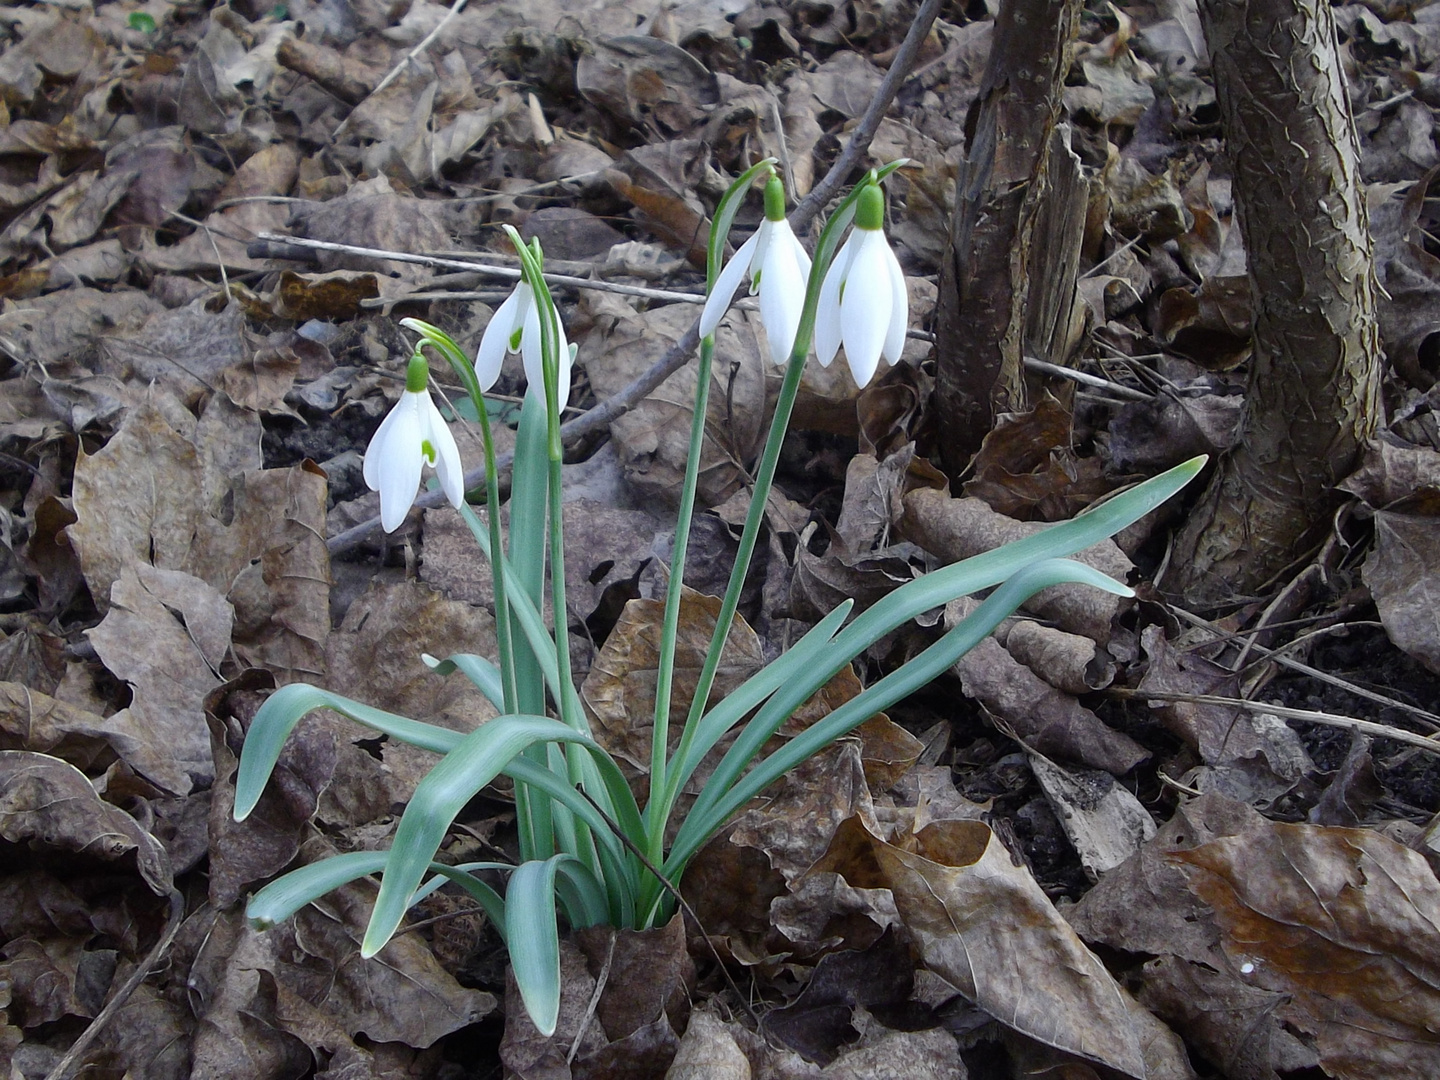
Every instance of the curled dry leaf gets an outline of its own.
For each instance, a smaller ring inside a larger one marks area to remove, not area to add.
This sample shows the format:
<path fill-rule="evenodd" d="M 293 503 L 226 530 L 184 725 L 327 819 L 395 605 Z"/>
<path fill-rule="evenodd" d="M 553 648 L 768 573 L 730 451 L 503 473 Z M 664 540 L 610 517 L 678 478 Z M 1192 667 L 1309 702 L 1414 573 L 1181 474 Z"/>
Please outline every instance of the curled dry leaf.
<path fill-rule="evenodd" d="M 724 1022 L 709 1010 L 696 1010 L 692 1015 L 672 1063 L 665 1075 L 666 1080 L 752 1080 L 752 1072 L 749 1060 Z"/>
<path fill-rule="evenodd" d="M 998 628 L 996 636 L 1014 658 L 1057 688 L 1071 694 L 1080 695 L 1107 687 L 1113 682 L 1117 666 L 1107 652 L 1090 639 L 1029 620 L 1015 620 Z"/>
<path fill-rule="evenodd" d="M 1151 755 L 1127 735 L 1111 728 L 1072 696 L 1060 691 L 1013 658 L 993 637 L 983 640 L 953 666 L 967 697 L 979 701 L 986 709 L 1012 729 L 1026 744 L 1044 754 L 1076 762 L 1120 776 Z"/>
<path fill-rule="evenodd" d="M 1104 476 L 1099 458 L 1079 458 L 1071 449 L 1072 413 L 1047 393 L 1031 410 L 1022 414 L 1002 414 L 984 439 L 972 465 L 973 477 L 963 488 L 965 496 L 979 498 L 998 513 L 1019 520 L 1057 521 L 1069 519 L 1116 485 Z"/>
<path fill-rule="evenodd" d="M 162 846 L 127 813 L 102 800 L 89 779 L 71 764 L 47 755 L 21 751 L 0 751 L 0 834 L 8 843 L 67 852 L 108 863 L 133 858 L 142 879 L 155 894 L 164 895 L 171 887 L 170 865 Z"/>

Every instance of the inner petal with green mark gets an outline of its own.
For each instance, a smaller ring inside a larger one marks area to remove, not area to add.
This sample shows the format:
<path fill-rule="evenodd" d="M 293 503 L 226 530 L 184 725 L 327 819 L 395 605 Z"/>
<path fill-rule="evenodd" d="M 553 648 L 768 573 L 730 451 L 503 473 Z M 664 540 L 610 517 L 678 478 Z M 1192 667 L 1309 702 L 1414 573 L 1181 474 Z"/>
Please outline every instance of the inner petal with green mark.
<path fill-rule="evenodd" d="M 436 449 L 429 439 L 422 440 L 422 453 L 429 464 L 433 467 L 436 463 L 437 455 Z"/>

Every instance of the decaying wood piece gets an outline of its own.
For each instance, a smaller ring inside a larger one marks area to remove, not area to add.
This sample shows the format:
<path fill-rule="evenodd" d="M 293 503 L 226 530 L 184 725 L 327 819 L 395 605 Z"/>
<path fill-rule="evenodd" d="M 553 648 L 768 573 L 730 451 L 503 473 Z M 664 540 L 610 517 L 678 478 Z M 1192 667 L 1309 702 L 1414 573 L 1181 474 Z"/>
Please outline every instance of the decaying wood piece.
<path fill-rule="evenodd" d="M 972 120 L 966 160 L 958 182 L 949 253 L 942 267 L 937 329 L 937 399 L 945 467 L 953 476 L 962 470 L 990 427 L 995 412 L 1022 410 L 1027 402 L 1023 365 L 1025 355 L 1062 364 L 1069 350 L 1076 272 L 1088 193 L 1078 159 L 1069 148 L 1067 130 L 1058 124 L 1070 42 L 1079 20 L 1080 0 L 1006 0 L 996 21 L 992 54 Z"/>
<path fill-rule="evenodd" d="M 1381 352 L 1367 210 L 1359 170 L 1359 153 L 1329 5 L 1321 0 L 1201 0 L 1200 8 L 1208 40 L 1254 300 L 1253 361 L 1239 444 L 1225 459 L 1177 542 L 1166 585 L 1198 605 L 1257 590 L 1294 560 L 1333 504 L 1333 486 L 1353 469 L 1361 446 L 1380 420 L 1379 376 Z"/>

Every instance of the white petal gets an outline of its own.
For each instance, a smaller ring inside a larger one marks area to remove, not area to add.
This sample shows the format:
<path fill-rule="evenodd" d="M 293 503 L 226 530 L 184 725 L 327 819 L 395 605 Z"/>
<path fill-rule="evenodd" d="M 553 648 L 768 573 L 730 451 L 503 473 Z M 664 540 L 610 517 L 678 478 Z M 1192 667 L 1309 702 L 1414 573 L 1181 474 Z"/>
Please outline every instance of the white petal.
<path fill-rule="evenodd" d="M 419 408 L 421 395 L 406 392 L 394 411 L 395 421 L 380 449 L 382 453 L 378 461 L 377 487 L 380 494 L 382 526 L 386 532 L 394 531 L 402 524 L 417 494 L 423 461 L 421 446 L 423 430 Z"/>
<path fill-rule="evenodd" d="M 527 393 L 532 392 L 543 399 L 544 389 L 539 305 L 531 304 L 522 336 L 522 355 L 528 383 Z M 571 363 L 568 344 L 562 322 L 556 312 L 556 327 L 558 331 L 559 407 L 563 408 L 567 404 L 570 391 Z"/>
<path fill-rule="evenodd" d="M 454 435 L 427 393 L 421 407 L 424 423 L 429 426 L 426 435 L 436 453 L 435 469 L 441 488 L 452 506 L 459 508 L 464 499 L 464 481 L 463 467 Z"/>
<path fill-rule="evenodd" d="M 802 281 L 807 284 L 811 272 L 812 262 L 808 254 L 803 246 L 786 223 L 786 233 L 795 254 L 797 264 L 800 268 Z"/>
<path fill-rule="evenodd" d="M 862 237 L 852 258 L 844 296 L 840 305 L 840 328 L 848 362 L 857 385 L 863 389 L 873 378 L 889 328 L 893 301 L 884 253 L 885 241 L 882 231 L 861 230 Z"/>
<path fill-rule="evenodd" d="M 521 353 L 528 384 L 527 392 L 533 392 L 543 398 L 544 389 L 542 359 L 542 343 L 538 305 L 532 303 L 525 314 L 525 321 L 521 339 Z"/>
<path fill-rule="evenodd" d="M 398 421 L 401 411 L 399 402 L 386 416 L 370 441 L 363 460 L 362 473 L 366 485 L 372 490 L 379 491 L 379 476 L 380 462 L 386 452 L 385 447 Z M 402 391 L 402 403 L 405 398 Z"/>
<path fill-rule="evenodd" d="M 903 350 L 908 323 L 908 293 L 903 272 L 890 246 L 887 242 L 883 247 L 889 273 L 892 298 L 890 324 L 881 353 L 892 367 L 900 361 Z"/>
<path fill-rule="evenodd" d="M 483 334 L 474 364 L 475 372 L 483 390 L 488 390 L 497 379 L 518 317 L 524 314 L 519 310 L 522 300 L 521 290 L 518 286 L 495 311 Z"/>
<path fill-rule="evenodd" d="M 852 232 L 836 255 L 828 270 L 819 295 L 814 335 L 816 355 L 822 366 L 828 367 L 838 351 L 841 341 L 839 306 L 841 290 L 854 250 L 856 233 Z"/>
<path fill-rule="evenodd" d="M 571 390 L 572 366 L 571 351 L 563 325 L 563 321 L 559 319 L 557 311 L 556 325 L 558 333 L 558 408 L 563 410 L 568 403 Z"/>
<path fill-rule="evenodd" d="M 765 327 L 772 361 L 778 366 L 786 365 L 795 341 L 804 303 L 805 280 L 795 259 L 793 246 L 778 236 L 768 247 L 761 273 L 760 306 L 762 321 Z"/>
<path fill-rule="evenodd" d="M 721 271 L 703 309 L 700 321 L 699 331 L 701 338 L 713 334 L 731 303 L 744 275 L 749 271 L 759 234 L 758 230 L 741 247 Z"/>
<path fill-rule="evenodd" d="M 763 220 L 752 237 L 754 245 L 749 262 L 750 294 L 754 296 L 758 288 L 757 273 L 763 266 L 772 241 L 776 234 L 777 224 L 767 219 Z"/>

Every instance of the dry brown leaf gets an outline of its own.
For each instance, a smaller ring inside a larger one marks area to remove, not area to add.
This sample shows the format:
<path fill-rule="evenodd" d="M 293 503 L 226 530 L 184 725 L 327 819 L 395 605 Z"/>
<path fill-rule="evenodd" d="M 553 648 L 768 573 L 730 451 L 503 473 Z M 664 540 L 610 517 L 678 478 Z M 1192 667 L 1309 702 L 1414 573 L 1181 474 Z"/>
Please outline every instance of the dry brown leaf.
<path fill-rule="evenodd" d="M 440 202 L 406 197 L 396 193 L 385 176 L 354 184 L 344 196 L 327 202 L 293 207 L 289 224 L 296 234 L 313 239 L 384 250 L 409 252 L 444 251 L 451 247 L 445 208 Z M 323 270 L 346 269 L 383 272 L 410 284 L 429 278 L 431 269 L 414 264 L 323 251 L 318 257 Z"/>
<path fill-rule="evenodd" d="M 234 821 L 234 774 L 237 768 L 242 729 L 231 717 L 239 711 L 251 720 L 259 702 L 253 689 L 243 688 L 246 682 L 260 682 L 253 678 L 220 690 L 206 703 L 211 713 L 209 730 L 217 780 L 208 816 L 209 854 L 208 895 L 216 909 L 228 908 L 244 896 L 248 886 L 277 875 L 295 860 L 317 810 L 322 792 L 334 781 L 339 747 L 335 726 L 316 715 L 303 719 L 285 743 L 282 752 L 253 812 L 242 822 Z"/>
<path fill-rule="evenodd" d="M 1012 656 L 1054 686 L 1068 693 L 1078 695 L 1106 688 L 1113 682 L 1116 672 L 1116 664 L 1106 651 L 1088 638 L 1073 634 L 1029 620 L 1018 619 L 997 628 L 996 636 Z"/>
<path fill-rule="evenodd" d="M 581 54 L 575 70 L 576 88 L 582 96 L 613 115 L 637 127 L 655 126 L 659 131 L 672 136 L 684 135 L 705 119 L 706 107 L 715 105 L 721 99 L 716 77 L 688 52 L 671 43 L 650 36 L 628 35 L 595 42 Z"/>
<path fill-rule="evenodd" d="M 68 853 L 104 863 L 129 862 L 132 857 L 142 879 L 154 894 L 163 895 L 171 888 L 171 867 L 162 846 L 127 813 L 102 800 L 89 779 L 71 764 L 47 755 L 22 751 L 0 751 L 0 835 L 11 844 Z"/>
<path fill-rule="evenodd" d="M 889 889 L 925 965 L 1002 1023 L 1038 1041 L 1136 1077 L 1147 1076 L 1140 1035 L 1121 991 L 1100 961 L 1079 940 L 1025 868 L 1016 866 L 1005 848 L 985 824 L 969 821 L 930 824 L 914 838 L 915 850 L 906 850 L 879 840 L 855 818 L 842 824 L 829 851 L 815 869 L 840 871 L 854 886 Z"/>
<path fill-rule="evenodd" d="M 1372 831 L 1272 823 L 1258 818 L 1244 835 L 1223 837 L 1169 856 L 1184 869 L 1191 890 L 1211 907 L 1221 934 L 1221 945 L 1237 969 L 1263 987 L 1290 995 L 1291 1003 L 1283 1010 L 1290 1022 L 1314 1035 L 1322 1069 L 1341 1080 L 1356 1080 L 1382 1075 L 1400 1080 L 1423 1080 L 1440 1070 L 1440 885 L 1422 856 Z"/>
<path fill-rule="evenodd" d="M 1065 770 L 1033 750 L 1027 754 L 1031 768 L 1060 824 L 1080 858 L 1081 865 L 1093 881 L 1125 861 L 1156 833 L 1155 824 L 1137 797 L 1107 773 L 1087 770 Z"/>
<path fill-rule="evenodd" d="M 703 506 L 719 504 L 741 484 L 739 462 L 751 460 L 763 441 L 770 365 L 762 357 L 758 319 L 748 312 L 742 321 L 719 327 L 707 415 L 707 435 L 701 458 L 699 496 Z M 673 503 L 681 487 L 688 453 L 696 374 L 694 365 L 687 364 L 611 425 L 625 478 L 638 495 L 661 505 Z M 669 305 L 638 315 L 626 303 L 606 297 L 589 301 L 597 323 L 582 353 L 594 392 L 602 398 L 612 395 L 651 366 L 690 326 L 696 314 L 685 305 Z"/>
<path fill-rule="evenodd" d="M 604 176 L 617 195 L 631 203 L 639 213 L 642 221 L 676 250 L 685 253 L 693 265 L 704 266 L 710 224 L 694 192 L 708 159 L 708 152 L 698 140 L 677 140 L 667 143 L 651 144 L 626 152 Z"/>
<path fill-rule="evenodd" d="M 684 1029 L 690 1013 L 690 992 L 696 981 L 695 967 L 688 952 L 684 916 L 678 913 L 663 927 L 642 931 L 596 926 L 576 933 L 577 944 L 585 954 L 591 971 L 597 975 L 608 963 L 609 973 L 596 1013 L 606 1035 L 612 1042 L 630 1037 L 664 1015 L 673 1029 Z"/>
<path fill-rule="evenodd" d="M 1247 801 L 1268 802 L 1287 791 L 1315 768 L 1297 734 L 1278 718 L 1217 705 L 1177 701 L 1155 700 L 1151 706 L 1170 731 L 1200 753 L 1202 761 L 1212 768 L 1201 782 L 1205 790 L 1215 789 Z M 1142 632 L 1142 646 L 1150 662 L 1138 690 L 1157 690 L 1171 693 L 1239 696 L 1238 676 L 1194 652 L 1177 650 L 1165 639 L 1163 627 L 1153 626 Z"/>
<path fill-rule="evenodd" d="M 979 701 L 989 712 L 1009 726 L 1026 744 L 1047 755 L 1070 760 L 1120 776 L 1151 755 L 1124 733 L 1112 729 L 1076 699 L 1052 686 L 1015 659 L 992 637 L 984 639 L 953 666 L 967 697 Z"/>
<path fill-rule="evenodd" d="M 0 686 L 0 749 L 33 751 L 58 757 L 81 769 L 96 772 L 103 771 L 119 752 L 114 742 L 118 737 L 106 728 L 105 721 L 98 714 L 38 692 L 19 682 L 2 682 Z"/>
<path fill-rule="evenodd" d="M 751 1080 L 753 1073 L 748 1059 L 723 1021 L 708 1010 L 696 1010 L 692 1015 L 673 1062 L 665 1075 L 665 1080 Z"/>
<path fill-rule="evenodd" d="M 111 591 L 109 612 L 102 623 L 87 634 L 108 670 L 131 686 L 133 697 L 130 706 L 106 720 L 107 729 L 115 732 L 116 751 L 137 772 L 167 791 L 180 796 L 209 786 L 215 776 L 202 705 L 207 694 L 219 684 L 218 669 L 230 646 L 233 609 L 220 594 L 201 580 L 183 572 L 134 562 L 125 564 Z"/>
<path fill-rule="evenodd" d="M 963 487 L 964 495 L 981 499 L 997 512 L 1018 520 L 1059 521 L 1069 519 L 1114 487 L 1114 481 L 1103 476 L 1102 464 L 1098 458 L 1080 458 L 1071 451 L 1071 413 L 1048 393 L 1028 413 L 1002 415 L 984 440 L 972 465 L 974 476 Z"/>
<path fill-rule="evenodd" d="M 579 693 L 598 723 L 594 735 L 610 753 L 640 771 L 649 770 L 663 609 L 662 600 L 631 600 L 594 662 Z M 682 596 L 677 635 L 671 699 L 670 752 L 679 744 L 682 722 L 689 709 L 721 605 L 720 598 L 705 596 L 686 589 Z M 738 615 L 729 632 L 708 705 L 718 701 L 763 667 L 764 659 L 757 636 Z"/>

